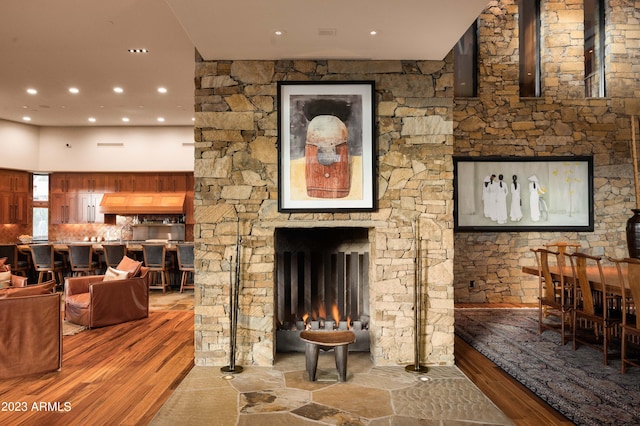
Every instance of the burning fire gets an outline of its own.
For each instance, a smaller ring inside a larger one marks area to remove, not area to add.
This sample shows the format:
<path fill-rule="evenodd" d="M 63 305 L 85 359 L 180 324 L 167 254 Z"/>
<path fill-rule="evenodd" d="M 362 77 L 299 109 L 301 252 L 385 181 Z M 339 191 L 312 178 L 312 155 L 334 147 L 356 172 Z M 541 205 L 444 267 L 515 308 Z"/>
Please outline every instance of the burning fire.
<path fill-rule="evenodd" d="M 334 304 L 332 307 L 332 315 L 333 319 L 335 322 L 335 324 L 338 324 L 340 321 L 340 313 L 338 308 L 337 305 Z"/>

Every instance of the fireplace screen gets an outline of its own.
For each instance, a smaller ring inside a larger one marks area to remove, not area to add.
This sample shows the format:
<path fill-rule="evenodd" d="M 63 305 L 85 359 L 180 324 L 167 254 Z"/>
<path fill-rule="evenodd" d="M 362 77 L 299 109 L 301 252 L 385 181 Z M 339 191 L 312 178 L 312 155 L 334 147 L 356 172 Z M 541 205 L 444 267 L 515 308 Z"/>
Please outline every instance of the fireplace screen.
<path fill-rule="evenodd" d="M 296 351 L 304 351 L 304 346 L 299 337 L 300 331 L 307 329 L 328 330 L 341 329 L 355 331 L 357 339 L 356 344 L 351 346 L 351 350 L 369 350 L 368 333 L 369 319 L 368 290 L 369 258 L 367 229 L 357 228 L 315 228 L 313 229 L 281 229 L 276 232 L 276 266 L 277 270 L 276 315 L 277 337 L 276 347 L 279 352 Z"/>

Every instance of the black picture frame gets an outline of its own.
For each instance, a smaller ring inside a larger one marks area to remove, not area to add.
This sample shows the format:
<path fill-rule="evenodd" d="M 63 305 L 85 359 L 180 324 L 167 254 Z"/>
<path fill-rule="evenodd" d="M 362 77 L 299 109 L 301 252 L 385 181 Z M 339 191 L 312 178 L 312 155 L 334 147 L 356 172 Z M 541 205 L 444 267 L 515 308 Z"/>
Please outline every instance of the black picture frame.
<path fill-rule="evenodd" d="M 316 212 L 373 211 L 376 207 L 377 180 L 375 174 L 377 154 L 375 131 L 375 85 L 373 81 L 279 81 L 277 87 L 278 137 L 278 211 L 283 212 Z"/>
<path fill-rule="evenodd" d="M 468 157 L 454 156 L 454 230 L 460 232 L 520 232 L 543 231 L 567 231 L 590 232 L 594 231 L 593 172 L 593 156 L 515 157 Z M 512 187 L 514 175 L 519 186 Z"/>

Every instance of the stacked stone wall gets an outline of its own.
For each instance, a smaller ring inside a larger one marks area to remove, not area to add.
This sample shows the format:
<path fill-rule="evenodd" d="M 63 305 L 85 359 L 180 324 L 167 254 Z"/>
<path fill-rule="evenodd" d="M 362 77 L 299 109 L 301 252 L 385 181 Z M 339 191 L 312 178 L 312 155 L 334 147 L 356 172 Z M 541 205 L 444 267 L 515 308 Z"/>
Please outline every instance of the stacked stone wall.
<path fill-rule="evenodd" d="M 450 57 L 443 61 L 205 61 L 198 57 L 196 62 L 195 177 L 195 224 L 196 264 L 195 343 L 197 365 L 226 365 L 229 361 L 230 324 L 228 310 L 237 232 L 241 239 L 241 284 L 237 364 L 270 365 L 274 360 L 275 261 L 274 230 L 280 227 L 361 227 L 369 229 L 371 264 L 369 273 L 371 322 L 370 327 L 371 355 L 378 365 L 414 362 L 413 301 L 415 257 L 414 230 L 419 222 L 424 269 L 422 278 L 424 291 L 421 363 L 453 365 L 453 268 L 452 175 L 453 132 L 452 123 L 452 65 Z M 376 91 L 375 107 L 376 141 L 378 208 L 375 212 L 278 213 L 277 116 L 277 81 L 335 81 L 374 80 Z"/>
<path fill-rule="evenodd" d="M 455 233 L 454 281 L 456 302 L 490 303 L 536 303 L 537 279 L 521 274 L 521 267 L 536 264 L 530 249 L 555 241 L 579 241 L 582 250 L 598 255 L 621 257 L 627 256 L 625 226 L 635 202 L 630 145 L 631 137 L 630 118 L 625 108 L 627 98 L 637 97 L 640 86 L 638 75 L 640 48 L 637 4 L 632 1 L 608 1 L 606 31 L 607 42 L 606 75 L 608 97 L 604 98 L 584 98 L 584 67 L 581 48 L 584 38 L 582 11 L 582 1 L 542 0 L 542 96 L 538 98 L 518 98 L 518 54 L 517 25 L 517 0 L 492 1 L 479 18 L 479 56 L 480 68 L 478 98 L 468 99 L 456 98 L 454 109 L 454 154 L 464 156 L 550 156 L 583 155 L 594 156 L 594 232 L 529 232 Z"/>

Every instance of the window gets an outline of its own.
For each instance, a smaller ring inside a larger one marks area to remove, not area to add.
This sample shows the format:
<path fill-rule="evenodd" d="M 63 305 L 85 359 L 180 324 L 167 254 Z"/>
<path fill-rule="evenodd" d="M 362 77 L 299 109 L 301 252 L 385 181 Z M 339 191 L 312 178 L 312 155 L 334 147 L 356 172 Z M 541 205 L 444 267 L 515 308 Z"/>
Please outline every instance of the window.
<path fill-rule="evenodd" d="M 459 97 L 473 97 L 477 96 L 477 21 L 475 21 L 460 39 L 454 47 L 454 96 Z"/>
<path fill-rule="evenodd" d="M 541 95 L 540 70 L 540 0 L 518 0 L 519 20 L 519 51 L 520 69 L 519 84 L 521 97 L 538 97 Z"/>
<path fill-rule="evenodd" d="M 606 97 L 605 86 L 604 60 L 605 20 L 604 0 L 584 0 L 584 52 L 585 74 L 585 97 Z"/>
<path fill-rule="evenodd" d="M 49 211 L 48 207 L 49 195 L 49 176 L 45 174 L 33 174 L 33 220 L 32 235 L 34 241 L 44 241 L 48 240 L 48 233 Z"/>

